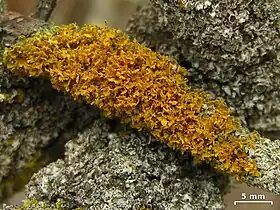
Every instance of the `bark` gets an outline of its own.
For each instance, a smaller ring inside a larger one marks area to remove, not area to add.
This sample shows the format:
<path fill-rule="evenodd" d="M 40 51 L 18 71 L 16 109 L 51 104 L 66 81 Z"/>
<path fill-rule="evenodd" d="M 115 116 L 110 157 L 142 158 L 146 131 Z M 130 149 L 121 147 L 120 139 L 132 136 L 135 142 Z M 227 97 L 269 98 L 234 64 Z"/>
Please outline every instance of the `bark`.
<path fill-rule="evenodd" d="M 7 5 L 6 0 L 0 0 L 0 14 L 4 14 L 5 13 L 7 9 Z"/>
<path fill-rule="evenodd" d="M 41 20 L 48 21 L 51 16 L 52 13 L 56 6 L 57 2 L 57 0 L 39 0 L 37 6 L 37 11 L 31 16 L 34 18 L 40 19 Z"/>
<path fill-rule="evenodd" d="M 6 71 L 4 66 L 0 62 L 0 162 L 0 200 L 11 195 L 16 191 L 21 189 L 29 180 L 33 173 L 44 166 L 48 163 L 55 160 L 63 154 L 64 144 L 78 132 L 94 120 L 94 114 L 96 113 L 91 106 L 77 103 L 70 97 L 56 91 L 52 88 L 48 81 L 16 76 Z M 3 52 L 5 47 L 9 47 L 16 43 L 21 35 L 28 37 L 49 25 L 46 22 L 41 20 L 30 18 L 14 12 L 8 12 L 0 17 L 0 60 L 2 61 Z"/>

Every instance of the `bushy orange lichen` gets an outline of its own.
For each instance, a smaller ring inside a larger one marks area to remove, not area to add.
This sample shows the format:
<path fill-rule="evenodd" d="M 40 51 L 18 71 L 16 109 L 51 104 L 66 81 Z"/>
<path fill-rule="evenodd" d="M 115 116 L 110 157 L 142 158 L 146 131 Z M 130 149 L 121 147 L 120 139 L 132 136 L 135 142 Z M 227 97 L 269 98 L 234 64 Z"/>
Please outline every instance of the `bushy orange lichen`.
<path fill-rule="evenodd" d="M 153 136 L 172 147 L 183 151 L 191 151 L 197 160 L 209 162 L 216 168 L 231 175 L 241 178 L 248 174 L 258 176 L 258 171 L 255 162 L 249 159 L 245 149 L 254 148 L 254 142 L 258 137 L 258 133 L 251 133 L 242 137 L 236 134 L 241 128 L 240 123 L 233 118 L 230 110 L 222 100 L 212 100 L 207 93 L 197 90 L 191 90 L 187 83 L 186 75 L 187 71 L 174 61 L 170 61 L 167 57 L 157 53 L 130 39 L 123 31 L 88 25 L 80 28 L 72 24 L 66 26 L 56 27 L 52 33 L 42 32 L 17 44 L 10 49 L 6 49 L 4 56 L 4 61 L 10 71 L 31 76 L 49 76 L 54 88 L 71 94 L 76 99 L 82 99 L 99 107 L 107 117 L 119 117 L 124 123 L 128 123 L 133 127 L 140 130 L 144 128 L 150 131 Z"/>

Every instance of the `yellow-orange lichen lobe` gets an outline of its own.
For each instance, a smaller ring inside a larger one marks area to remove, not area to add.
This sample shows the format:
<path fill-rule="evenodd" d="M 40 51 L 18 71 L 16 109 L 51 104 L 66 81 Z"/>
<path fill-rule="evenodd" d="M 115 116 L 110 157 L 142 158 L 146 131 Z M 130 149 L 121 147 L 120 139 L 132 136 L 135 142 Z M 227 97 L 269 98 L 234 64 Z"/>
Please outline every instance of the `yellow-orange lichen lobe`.
<path fill-rule="evenodd" d="M 239 122 L 232 117 L 230 110 L 222 100 L 212 100 L 207 93 L 197 90 L 191 90 L 187 83 L 187 71 L 169 58 L 159 54 L 132 40 L 126 34 L 119 30 L 89 25 L 79 28 L 75 24 L 65 26 L 57 27 L 53 33 L 42 32 L 31 38 L 27 39 L 5 51 L 4 60 L 8 68 L 13 72 L 20 72 L 26 75 L 33 76 L 48 75 L 55 89 L 70 93 L 76 99 L 81 99 L 100 108 L 107 117 L 119 117 L 124 123 L 128 123 L 133 127 L 140 130 L 146 128 L 158 139 L 171 147 L 184 151 L 191 151 L 198 161 L 205 161 L 212 164 L 216 168 L 229 174 L 235 175 L 240 179 L 249 173 L 254 176 L 258 175 L 256 163 L 249 159 L 246 150 L 254 147 L 254 141 L 259 138 L 254 132 L 242 137 L 235 134 L 242 128 Z"/>

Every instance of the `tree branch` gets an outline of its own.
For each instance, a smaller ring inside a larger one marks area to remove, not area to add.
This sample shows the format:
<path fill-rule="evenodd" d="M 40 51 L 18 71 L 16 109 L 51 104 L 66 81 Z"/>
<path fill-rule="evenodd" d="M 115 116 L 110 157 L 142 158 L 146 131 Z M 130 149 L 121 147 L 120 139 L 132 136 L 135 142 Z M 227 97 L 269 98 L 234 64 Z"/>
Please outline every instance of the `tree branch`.
<path fill-rule="evenodd" d="M 33 14 L 30 16 L 33 18 L 39 19 L 41 20 L 48 21 L 52 13 L 56 6 L 57 2 L 57 0 L 38 0 L 37 9 L 37 11 Z"/>
<path fill-rule="evenodd" d="M 0 0 L 0 15 L 5 13 L 7 10 L 7 4 L 6 0 Z"/>

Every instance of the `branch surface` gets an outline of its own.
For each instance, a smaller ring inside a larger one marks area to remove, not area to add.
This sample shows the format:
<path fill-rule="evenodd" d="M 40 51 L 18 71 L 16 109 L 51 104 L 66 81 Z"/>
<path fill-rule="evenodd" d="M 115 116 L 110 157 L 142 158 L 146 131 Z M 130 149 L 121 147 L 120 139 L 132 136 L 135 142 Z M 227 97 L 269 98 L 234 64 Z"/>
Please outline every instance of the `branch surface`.
<path fill-rule="evenodd" d="M 7 10 L 7 4 L 6 0 L 0 0 L 0 14 L 4 14 Z"/>
<path fill-rule="evenodd" d="M 57 0 L 39 0 L 37 6 L 37 11 L 31 16 L 34 18 L 46 21 L 48 21 L 51 16 L 52 13 L 56 6 L 57 2 Z"/>

